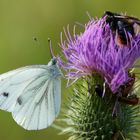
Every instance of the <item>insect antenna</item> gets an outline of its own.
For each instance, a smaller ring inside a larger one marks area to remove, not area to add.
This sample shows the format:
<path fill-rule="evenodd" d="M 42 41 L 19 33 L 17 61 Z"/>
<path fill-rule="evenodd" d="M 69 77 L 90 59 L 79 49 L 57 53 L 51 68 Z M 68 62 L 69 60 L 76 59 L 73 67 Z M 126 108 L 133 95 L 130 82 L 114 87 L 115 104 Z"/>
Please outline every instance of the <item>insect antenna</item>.
<path fill-rule="evenodd" d="M 52 42 L 50 38 L 48 38 L 48 45 L 49 43 L 51 57 L 54 58 L 55 56 L 52 49 Z"/>

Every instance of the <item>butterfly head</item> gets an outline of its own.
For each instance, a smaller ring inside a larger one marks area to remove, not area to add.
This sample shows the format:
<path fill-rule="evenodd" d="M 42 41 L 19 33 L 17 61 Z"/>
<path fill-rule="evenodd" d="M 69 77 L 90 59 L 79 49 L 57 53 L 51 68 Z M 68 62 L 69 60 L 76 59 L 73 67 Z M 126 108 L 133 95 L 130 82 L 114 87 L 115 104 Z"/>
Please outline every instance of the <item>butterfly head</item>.
<path fill-rule="evenodd" d="M 49 62 L 47 66 L 49 66 L 50 74 L 51 72 L 52 76 L 57 77 L 62 77 L 63 75 L 58 65 L 58 62 L 56 57 L 53 57 Z"/>
<path fill-rule="evenodd" d="M 53 58 L 49 61 L 48 66 L 52 66 L 57 64 L 57 59 L 55 57 Z"/>

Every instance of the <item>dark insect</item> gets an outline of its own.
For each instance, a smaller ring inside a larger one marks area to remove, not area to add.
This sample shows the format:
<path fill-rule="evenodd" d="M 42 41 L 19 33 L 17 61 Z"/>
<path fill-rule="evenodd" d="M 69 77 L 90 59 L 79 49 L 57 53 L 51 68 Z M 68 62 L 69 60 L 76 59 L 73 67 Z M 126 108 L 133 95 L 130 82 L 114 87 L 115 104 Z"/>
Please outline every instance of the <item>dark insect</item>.
<path fill-rule="evenodd" d="M 130 39 L 128 33 L 133 37 L 139 34 L 140 32 L 140 20 L 137 18 L 128 16 L 115 13 L 109 12 L 111 11 L 106 11 L 104 15 L 102 16 L 105 17 L 106 17 L 106 21 L 109 25 L 111 30 L 112 30 L 112 32 L 116 34 L 117 33 L 118 35 L 117 36 L 116 43 L 121 46 L 124 45 L 129 45 L 130 41 Z"/>
<path fill-rule="evenodd" d="M 102 97 L 103 93 L 103 89 L 100 84 L 96 84 L 95 87 L 95 91 L 99 97 Z"/>
<path fill-rule="evenodd" d="M 1 94 L 5 97 L 8 97 L 9 93 L 5 92 Z"/>
<path fill-rule="evenodd" d="M 33 37 L 34 42 L 35 41 L 38 41 L 37 37 Z"/>
<path fill-rule="evenodd" d="M 130 95 L 129 97 L 129 94 L 134 84 L 135 80 L 135 75 L 130 76 L 133 78 L 131 80 L 120 87 L 120 91 L 122 95 L 122 96 L 119 97 L 118 100 L 120 102 L 131 105 L 137 105 L 139 102 L 139 98 L 135 95 Z"/>
<path fill-rule="evenodd" d="M 112 95 L 112 99 L 115 101 L 120 101 L 118 102 L 131 105 L 135 105 L 139 104 L 139 99 L 136 95 L 132 94 L 134 95 L 130 95 L 130 93 L 132 89 L 135 82 L 135 75 L 134 74 L 130 75 L 131 78 L 131 80 L 130 80 L 119 87 L 118 91 L 116 91 L 118 92 Z M 104 89 L 105 87 L 106 97 L 109 97 L 107 96 L 111 94 L 108 94 L 112 91 L 111 90 L 107 85 L 104 87 L 99 84 L 96 84 L 94 88 L 95 88 L 95 90 L 96 94 L 100 97 L 104 97 L 103 96 Z"/>
<path fill-rule="evenodd" d="M 138 105 L 139 101 L 139 99 L 135 94 L 134 96 L 126 97 L 128 98 L 124 97 L 119 97 L 118 100 L 120 102 L 131 105 Z"/>

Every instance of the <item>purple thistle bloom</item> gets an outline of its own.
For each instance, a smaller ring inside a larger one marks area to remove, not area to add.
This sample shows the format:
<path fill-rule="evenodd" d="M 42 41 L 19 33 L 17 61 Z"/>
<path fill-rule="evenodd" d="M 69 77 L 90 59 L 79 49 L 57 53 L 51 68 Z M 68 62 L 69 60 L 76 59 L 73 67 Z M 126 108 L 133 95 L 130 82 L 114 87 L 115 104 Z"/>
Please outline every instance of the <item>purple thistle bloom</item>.
<path fill-rule="evenodd" d="M 79 35 L 74 34 L 73 38 L 70 34 L 69 30 L 67 30 L 67 34 L 65 31 L 65 33 L 67 40 L 68 41 L 61 41 L 61 45 L 62 51 L 64 55 L 64 60 L 60 59 L 60 63 L 63 68 L 67 71 L 66 75 L 68 79 L 77 79 L 82 76 L 88 75 L 92 75 L 96 73 L 100 74 L 108 85 L 114 94 L 115 93 L 116 93 L 118 88 L 122 85 L 127 82 L 132 78 L 129 73 L 129 70 L 134 67 L 133 66 L 134 62 L 140 57 L 140 34 L 137 35 L 133 37 L 130 33 L 126 32 L 129 42 L 127 46 L 122 46 L 118 45 L 117 40 L 118 35 L 116 31 L 115 35 L 110 28 L 109 24 L 105 22 L 105 18 L 102 18 L 98 20 L 92 20 L 86 25 L 85 26 L 85 31 Z"/>

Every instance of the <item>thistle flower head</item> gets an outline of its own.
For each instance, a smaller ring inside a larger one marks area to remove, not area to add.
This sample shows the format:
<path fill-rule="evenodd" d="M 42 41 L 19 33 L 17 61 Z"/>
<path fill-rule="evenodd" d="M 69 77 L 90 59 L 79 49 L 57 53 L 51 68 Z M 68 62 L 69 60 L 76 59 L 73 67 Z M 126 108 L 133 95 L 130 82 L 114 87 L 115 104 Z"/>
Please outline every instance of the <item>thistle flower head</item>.
<path fill-rule="evenodd" d="M 75 35 L 71 36 L 69 30 L 65 33 L 67 40 L 61 42 L 62 51 L 64 55 L 64 60 L 60 59 L 60 63 L 65 70 L 68 71 L 66 75 L 68 79 L 76 79 L 82 76 L 89 75 L 93 75 L 97 73 L 101 75 L 104 80 L 108 85 L 113 93 L 116 93 L 118 88 L 125 83 L 130 80 L 131 80 L 132 76 L 130 76 L 129 71 L 133 66 L 134 62 L 140 57 L 140 34 L 133 36 L 126 30 L 125 33 L 127 37 L 127 45 L 120 45 L 119 46 L 117 38 L 119 37 L 117 30 L 115 33 L 111 30 L 110 25 L 106 22 L 106 18 L 102 17 L 101 19 L 95 20 L 91 19 L 87 25 L 85 25 L 85 29 L 84 32 L 79 35 Z"/>

